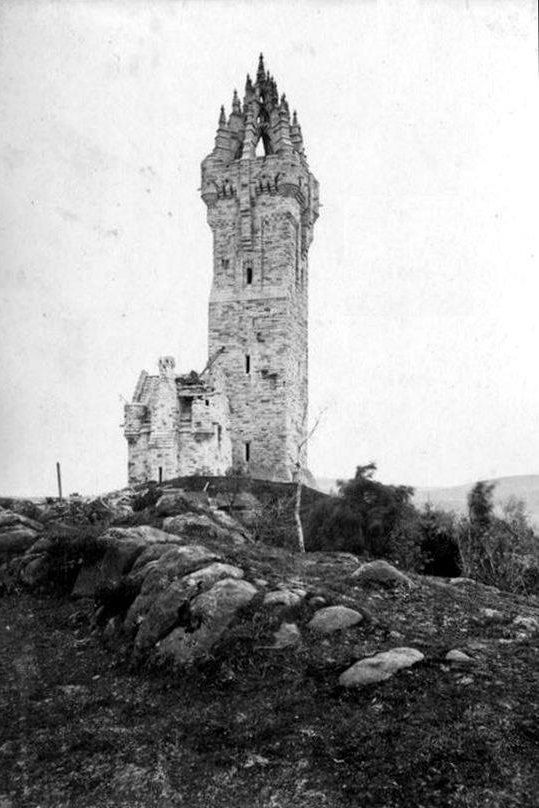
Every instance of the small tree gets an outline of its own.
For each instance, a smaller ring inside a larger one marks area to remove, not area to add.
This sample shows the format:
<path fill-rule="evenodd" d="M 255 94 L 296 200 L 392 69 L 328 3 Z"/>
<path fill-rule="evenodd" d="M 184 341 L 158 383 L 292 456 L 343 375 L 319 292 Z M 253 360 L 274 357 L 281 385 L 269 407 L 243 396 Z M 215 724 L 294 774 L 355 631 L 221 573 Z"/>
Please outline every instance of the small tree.
<path fill-rule="evenodd" d="M 458 539 L 459 523 L 455 513 L 434 507 L 428 502 L 418 513 L 421 536 L 421 572 L 430 575 L 449 577 L 457 577 L 460 573 L 460 560 Z"/>
<path fill-rule="evenodd" d="M 314 549 L 337 549 L 357 553 L 366 552 L 375 557 L 388 557 L 408 567 L 418 566 L 420 535 L 417 512 L 411 502 L 413 491 L 411 487 L 386 485 L 373 479 L 377 467 L 373 462 L 364 466 L 357 466 L 355 477 L 348 481 L 338 481 L 339 495 L 322 502 L 313 509 L 309 526 L 309 544 Z"/>
<path fill-rule="evenodd" d="M 301 501 L 303 481 L 303 467 L 302 463 L 303 449 L 308 443 L 314 434 L 318 427 L 325 410 L 324 408 L 318 415 L 311 430 L 305 436 L 296 446 L 296 458 L 291 458 L 294 464 L 294 474 L 296 485 L 296 491 L 294 509 L 294 518 L 297 534 L 298 549 L 300 553 L 305 553 L 305 545 L 303 528 L 301 520 Z M 304 409 L 303 425 L 305 425 L 308 410 Z"/>
<path fill-rule="evenodd" d="M 464 574 L 484 583 L 512 591 L 532 592 L 536 590 L 539 580 L 539 568 L 538 539 L 529 523 L 524 504 L 520 501 L 513 498 L 506 503 L 503 509 L 503 518 L 495 517 L 492 497 L 494 485 L 485 483 L 477 483 L 468 496 L 469 519 L 463 521 L 459 536 L 459 546 L 462 570 Z"/>
<path fill-rule="evenodd" d="M 386 485 L 373 479 L 377 464 L 371 463 L 365 466 L 357 466 L 355 477 L 346 482 L 338 481 L 339 492 L 352 511 L 357 516 L 360 530 L 366 550 L 376 556 L 392 555 L 397 535 L 402 533 L 397 527 L 404 527 L 404 523 L 412 518 L 414 510 L 411 501 L 414 489 L 407 486 Z"/>
<path fill-rule="evenodd" d="M 494 512 L 493 493 L 495 487 L 495 483 L 489 483 L 482 481 L 478 481 L 474 486 L 468 495 L 467 501 L 470 524 L 475 531 L 482 531 L 487 529 L 491 526 Z"/>

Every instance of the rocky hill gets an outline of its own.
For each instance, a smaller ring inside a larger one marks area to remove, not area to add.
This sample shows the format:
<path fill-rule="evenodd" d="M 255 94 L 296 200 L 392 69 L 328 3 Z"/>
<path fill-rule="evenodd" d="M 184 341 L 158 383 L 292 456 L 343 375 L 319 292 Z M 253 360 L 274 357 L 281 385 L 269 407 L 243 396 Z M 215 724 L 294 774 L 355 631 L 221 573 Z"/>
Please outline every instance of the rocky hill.
<path fill-rule="evenodd" d="M 0 806 L 154 806 L 294 808 L 332 806 L 454 806 L 461 808 L 532 806 L 536 784 L 533 754 L 537 723 L 533 719 L 539 603 L 461 578 L 450 580 L 410 574 L 380 560 L 361 559 L 346 553 L 299 554 L 253 540 L 258 510 L 288 504 L 292 488 L 234 491 L 222 483 L 183 482 L 163 489 L 124 490 L 96 501 L 32 504 L 6 501 L 0 513 L 1 661 L 1 706 L 5 716 L 0 736 Z"/>

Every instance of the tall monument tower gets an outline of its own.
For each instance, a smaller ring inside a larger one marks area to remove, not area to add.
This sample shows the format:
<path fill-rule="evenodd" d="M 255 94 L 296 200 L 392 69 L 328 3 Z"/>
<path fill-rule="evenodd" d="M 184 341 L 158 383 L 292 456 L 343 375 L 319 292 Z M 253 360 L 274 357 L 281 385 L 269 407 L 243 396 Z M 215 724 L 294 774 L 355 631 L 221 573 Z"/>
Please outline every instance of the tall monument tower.
<path fill-rule="evenodd" d="M 296 112 L 291 116 L 285 94 L 279 97 L 276 82 L 265 68 L 261 54 L 254 84 L 248 74 L 242 103 L 234 90 L 231 114 L 227 117 L 222 106 L 214 149 L 202 162 L 202 195 L 213 236 L 213 281 L 209 306 L 209 356 L 220 353 L 218 363 L 224 374 L 226 391 L 230 404 L 230 432 L 233 464 L 243 466 L 251 476 L 289 481 L 293 476 L 298 449 L 307 431 L 308 383 L 308 252 L 318 211 L 318 183 L 308 167 Z M 306 468 L 306 444 L 301 448 L 301 465 Z"/>

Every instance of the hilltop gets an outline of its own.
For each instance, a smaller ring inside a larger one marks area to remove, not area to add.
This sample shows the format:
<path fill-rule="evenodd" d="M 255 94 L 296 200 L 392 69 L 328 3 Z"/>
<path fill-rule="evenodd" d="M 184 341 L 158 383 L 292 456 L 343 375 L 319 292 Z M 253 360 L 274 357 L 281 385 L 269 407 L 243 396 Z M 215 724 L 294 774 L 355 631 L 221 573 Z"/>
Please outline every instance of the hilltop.
<path fill-rule="evenodd" d="M 0 512 L 1 635 L 1 702 L 5 720 L 0 741 L 0 804 L 27 808 L 188 806 L 192 808 L 350 808 L 357 805 L 385 808 L 449 806 L 456 808 L 532 808 L 535 789 L 533 713 L 539 608 L 538 598 L 515 595 L 462 578 L 449 579 L 418 575 L 375 560 L 346 553 L 298 553 L 253 540 L 252 520 L 258 507 L 287 507 L 294 487 L 283 484 L 279 497 L 268 483 L 265 491 L 235 491 L 232 505 L 227 486 L 193 483 L 191 492 L 184 486 L 120 491 L 97 502 L 46 503 L 25 516 L 26 503 L 14 503 Z"/>

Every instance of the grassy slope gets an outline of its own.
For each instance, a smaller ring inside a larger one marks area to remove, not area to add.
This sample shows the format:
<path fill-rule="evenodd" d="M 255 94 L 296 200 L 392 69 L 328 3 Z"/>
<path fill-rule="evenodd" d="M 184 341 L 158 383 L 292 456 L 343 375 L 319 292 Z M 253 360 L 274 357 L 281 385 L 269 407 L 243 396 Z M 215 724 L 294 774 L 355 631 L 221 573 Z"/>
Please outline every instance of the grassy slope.
<path fill-rule="evenodd" d="M 299 556 L 260 547 L 228 551 L 230 561 L 242 561 L 249 578 L 302 580 L 309 592 L 362 609 L 367 618 L 358 626 L 324 639 L 310 635 L 305 625 L 313 611 L 308 603 L 281 613 L 254 604 L 245 611 L 212 661 L 194 675 L 132 671 L 119 655 L 105 650 L 96 636 L 89 636 L 89 610 L 68 601 L 25 596 L 0 600 L 0 644 L 5 650 L 0 660 L 1 708 L 5 716 L 0 743 L 0 793 L 29 808 L 173 806 L 192 808 L 319 808 L 329 806 L 504 808 L 532 806 L 534 789 L 534 644 L 511 625 L 513 616 L 532 612 L 530 601 L 476 587 L 460 589 L 427 580 L 411 592 L 359 589 L 348 576 L 354 561 L 327 555 Z M 339 673 L 359 657 L 398 645 L 411 645 L 425 652 L 426 661 L 377 686 L 346 693 L 336 686 Z M 296 621 L 302 629 L 305 645 L 299 650 L 271 651 L 272 634 L 283 619 Z M 445 651 L 457 647 L 472 653 L 477 663 L 466 671 L 444 664 Z M 480 615 L 481 606 L 498 607 L 505 618 L 492 623 Z"/>

